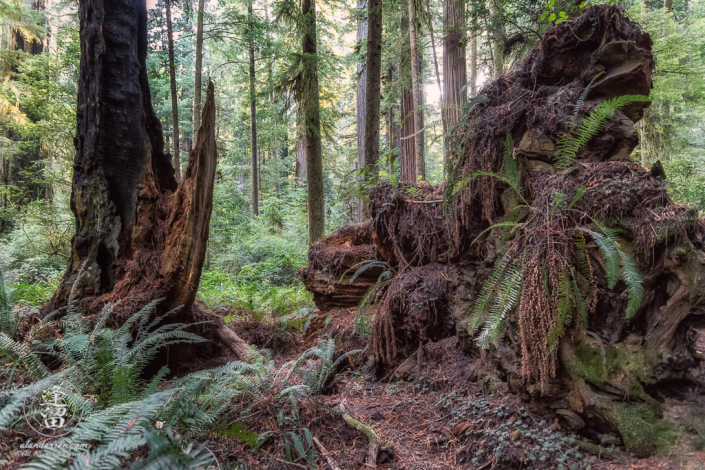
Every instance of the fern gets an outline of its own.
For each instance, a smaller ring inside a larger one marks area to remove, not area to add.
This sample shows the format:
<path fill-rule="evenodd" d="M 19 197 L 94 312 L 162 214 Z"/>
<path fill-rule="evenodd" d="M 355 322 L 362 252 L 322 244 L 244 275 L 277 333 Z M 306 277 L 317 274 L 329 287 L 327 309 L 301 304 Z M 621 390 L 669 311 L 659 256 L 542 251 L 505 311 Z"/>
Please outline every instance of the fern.
<path fill-rule="evenodd" d="M 4 333 L 0 333 L 0 357 L 8 357 L 16 363 L 24 365 L 28 371 L 31 378 L 35 380 L 45 379 L 49 374 L 49 371 L 36 354 L 32 351 L 30 347 L 25 344 L 17 342 L 12 339 Z"/>
<path fill-rule="evenodd" d="M 621 250 L 618 237 L 615 231 L 603 225 L 598 223 L 598 226 L 602 232 L 602 234 L 594 232 L 584 228 L 578 227 L 579 230 L 588 234 L 594 240 L 604 256 L 607 267 L 608 287 L 613 289 L 620 275 L 627 287 L 626 289 L 628 302 L 625 313 L 626 318 L 632 318 L 639 309 L 644 292 L 643 279 L 638 270 L 638 266 L 631 256 Z"/>
<path fill-rule="evenodd" d="M 482 322 L 486 319 L 489 312 L 493 305 L 497 302 L 501 292 L 501 282 L 510 263 L 510 258 L 509 254 L 505 254 L 505 256 L 498 262 L 494 266 L 488 277 L 483 284 L 480 294 L 474 304 L 469 318 L 467 330 L 470 335 L 474 335 Z"/>
<path fill-rule="evenodd" d="M 571 128 L 568 134 L 557 143 L 555 158 L 556 162 L 555 166 L 557 170 L 561 171 L 566 169 L 572 165 L 581 149 L 594 137 L 601 131 L 616 112 L 628 105 L 635 102 L 640 102 L 651 101 L 648 97 L 641 95 L 624 95 L 604 101 L 589 115 L 585 117 L 579 128 L 575 129 Z"/>
<path fill-rule="evenodd" d="M 517 263 L 509 266 L 505 272 L 504 279 L 497 292 L 496 299 L 490 308 L 482 331 L 476 341 L 481 348 L 488 348 L 490 344 L 496 344 L 506 328 L 506 320 L 507 316 L 516 305 L 519 300 L 521 293 L 523 273 L 523 266 Z"/>

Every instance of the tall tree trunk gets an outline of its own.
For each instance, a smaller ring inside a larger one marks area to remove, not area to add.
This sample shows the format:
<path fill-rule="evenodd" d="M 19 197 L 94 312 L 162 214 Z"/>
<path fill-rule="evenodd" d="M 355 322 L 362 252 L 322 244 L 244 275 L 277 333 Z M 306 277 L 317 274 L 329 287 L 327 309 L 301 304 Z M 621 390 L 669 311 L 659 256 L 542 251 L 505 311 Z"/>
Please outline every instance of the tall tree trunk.
<path fill-rule="evenodd" d="M 444 118 L 448 131 L 452 130 L 462 119 L 462 108 L 467 99 L 466 85 L 467 81 L 466 64 L 466 52 L 463 41 L 465 35 L 464 20 L 464 0 L 444 0 L 444 15 L 445 33 L 443 44 L 443 72 L 445 105 L 443 108 Z"/>
<path fill-rule="evenodd" d="M 489 0 L 489 9 L 491 16 L 491 20 L 493 31 L 492 45 L 493 65 L 493 74 L 492 78 L 496 80 L 501 75 L 504 73 L 504 64 L 505 60 L 504 51 L 504 44 L 505 46 L 507 36 L 502 15 L 503 14 L 501 0 Z"/>
<path fill-rule="evenodd" d="M 423 180 L 425 176 L 424 138 L 423 123 L 422 83 L 419 59 L 421 55 L 418 46 L 416 12 L 414 0 L 408 0 L 408 6 L 409 38 L 411 57 L 411 73 L 412 91 L 414 111 L 414 137 L 416 168 L 416 176 L 415 181 L 419 177 Z"/>
<path fill-rule="evenodd" d="M 382 0 L 368 0 L 368 28 L 366 69 L 367 67 L 365 105 L 365 170 L 367 179 L 378 180 L 378 170 L 377 163 L 379 158 L 380 122 L 381 80 L 381 53 L 382 31 Z"/>
<path fill-rule="evenodd" d="M 202 65 L 203 43 L 203 34 L 204 6 L 205 0 L 199 0 L 199 4 L 197 16 L 197 31 L 196 40 L 195 63 L 194 95 L 193 118 L 193 129 L 194 139 L 200 125 L 202 100 L 201 94 L 202 92 Z"/>
<path fill-rule="evenodd" d="M 367 89 L 367 77 L 366 58 L 367 54 L 365 54 L 365 59 L 358 59 L 357 66 L 357 162 L 359 171 L 364 168 L 365 160 L 365 126 L 366 110 L 365 105 Z M 366 14 L 366 0 L 358 0 L 357 7 L 358 20 L 357 31 L 357 47 L 360 52 L 364 46 L 366 51 L 366 41 L 368 28 Z M 357 221 L 359 222 L 364 218 L 365 208 L 362 201 L 358 201 L 357 208 Z"/>
<path fill-rule="evenodd" d="M 147 18 L 145 3 L 132 0 L 81 0 L 79 6 L 81 58 L 78 97 L 76 152 L 72 185 L 71 208 L 75 216 L 76 232 L 72 240 L 71 258 L 58 288 L 45 312 L 67 305 L 70 297 L 82 300 L 89 312 L 99 310 L 107 302 L 122 301 L 114 308 L 109 323 L 118 324 L 147 303 L 158 298 L 165 298 L 158 308 L 163 311 L 182 306 L 176 321 L 191 321 L 190 312 L 197 292 L 207 244 L 217 157 L 215 134 L 215 105 L 213 84 L 209 84 L 203 120 L 183 178 L 177 186 L 171 161 L 164 153 L 162 127 L 152 108 L 146 67 L 147 45 Z"/>
<path fill-rule="evenodd" d="M 303 52 L 303 63 L 302 84 L 300 104 L 303 110 L 303 116 L 306 140 L 306 164 L 308 192 L 309 230 L 309 242 L 313 243 L 317 241 L 323 236 L 325 227 L 321 136 L 320 129 L 320 114 L 318 68 L 316 18 L 315 0 L 302 0 L 302 12 L 304 17 Z"/>
<path fill-rule="evenodd" d="M 445 140 L 449 128 L 443 112 L 444 96 L 444 89 L 441 84 L 435 40 L 435 35 L 433 27 L 433 17 L 430 6 L 430 2 L 426 0 L 427 15 L 430 39 L 431 39 L 431 47 L 434 63 L 436 79 L 440 95 L 440 99 L 439 104 L 441 108 L 441 115 L 443 138 L 443 160 L 446 161 L 447 155 L 447 146 Z"/>
<path fill-rule="evenodd" d="M 664 2 L 664 6 L 667 12 L 669 13 L 673 13 L 673 0 L 665 0 Z"/>
<path fill-rule="evenodd" d="M 471 44 L 471 57 L 470 72 L 469 83 L 472 97 L 476 96 L 477 90 L 478 54 L 477 35 L 474 23 L 470 42 Z"/>
<path fill-rule="evenodd" d="M 398 79 L 401 97 L 400 104 L 400 119 L 401 125 L 399 146 L 400 144 L 400 154 L 401 180 L 408 183 L 412 183 L 416 182 L 416 165 L 414 135 L 415 123 L 414 125 L 413 102 L 413 96 L 411 82 L 411 53 L 409 41 L 409 33 L 408 10 L 405 4 L 402 9 L 400 30 L 402 31 L 402 36 L 400 56 L 400 71 Z"/>
<path fill-rule="evenodd" d="M 171 4 L 172 0 L 165 0 L 168 38 L 169 70 L 170 76 L 172 107 L 173 137 L 173 163 L 175 170 L 175 176 L 177 183 L 181 178 L 180 142 L 179 133 L 179 126 L 178 103 L 177 88 L 175 68 L 174 43 L 173 36 L 173 31 L 171 15 Z"/>
<path fill-rule="evenodd" d="M 258 165 L 257 125 L 256 97 L 255 80 L 255 56 L 253 30 L 254 28 L 253 7 L 251 1 L 248 6 L 249 26 L 249 32 L 250 36 L 249 41 L 249 81 L 251 132 L 250 131 L 251 151 L 252 195 L 252 210 L 254 215 L 259 215 L 259 198 Z"/>

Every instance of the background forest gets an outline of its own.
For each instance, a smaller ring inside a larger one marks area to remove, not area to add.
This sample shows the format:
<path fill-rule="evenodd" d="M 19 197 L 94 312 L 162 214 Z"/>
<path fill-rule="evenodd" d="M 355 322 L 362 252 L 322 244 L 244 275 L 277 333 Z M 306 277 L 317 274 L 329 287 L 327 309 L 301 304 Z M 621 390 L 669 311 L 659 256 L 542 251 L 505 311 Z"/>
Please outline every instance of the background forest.
<path fill-rule="evenodd" d="M 199 297 L 206 306 L 224 306 L 244 302 L 266 302 L 272 295 L 305 301 L 296 270 L 305 264 L 308 237 L 305 129 L 301 102 L 303 59 L 298 40 L 306 27 L 300 11 L 289 1 L 170 1 L 149 2 L 149 77 L 154 105 L 165 132 L 167 147 L 184 168 L 193 136 L 194 100 L 201 100 L 208 78 L 216 84 L 218 163 L 208 254 Z M 79 57 L 77 6 L 75 2 L 2 0 L 0 7 L 3 34 L 0 61 L 0 260 L 16 305 L 40 306 L 48 300 L 67 261 L 74 222 L 69 207 Z M 482 84 L 518 64 L 555 19 L 580 13 L 580 7 L 554 0 L 547 5 L 520 1 L 412 1 L 416 24 L 410 36 L 407 2 L 382 1 L 380 144 L 376 165 L 381 179 L 444 181 L 444 126 L 442 110 L 467 109 Z M 656 65 L 652 104 L 640 124 L 641 144 L 632 156 L 646 166 L 657 160 L 663 162 L 675 200 L 705 208 L 703 113 L 705 109 L 705 5 L 697 1 L 644 1 L 624 3 L 629 13 L 652 35 Z M 367 14 L 365 4 L 351 5 L 325 1 L 316 5 L 325 233 L 361 219 L 358 201 L 365 198 L 364 158 Z M 404 175 L 404 162 L 417 159 L 419 140 L 426 170 Z M 458 73 L 465 84 L 447 90 L 444 74 Z M 413 107 L 413 79 L 421 83 L 422 106 Z M 447 20 L 453 8 L 460 12 L 455 31 Z M 462 72 L 448 72 L 455 58 L 465 61 Z M 443 91 L 463 97 L 458 106 L 445 99 Z M 418 67 L 410 66 L 411 42 L 418 53 Z M 173 39 L 173 72 L 169 60 L 169 37 Z M 414 108 L 422 118 L 420 127 L 414 127 Z M 203 20 L 202 39 L 198 37 L 199 13 Z M 197 75 L 196 62 L 203 61 Z"/>

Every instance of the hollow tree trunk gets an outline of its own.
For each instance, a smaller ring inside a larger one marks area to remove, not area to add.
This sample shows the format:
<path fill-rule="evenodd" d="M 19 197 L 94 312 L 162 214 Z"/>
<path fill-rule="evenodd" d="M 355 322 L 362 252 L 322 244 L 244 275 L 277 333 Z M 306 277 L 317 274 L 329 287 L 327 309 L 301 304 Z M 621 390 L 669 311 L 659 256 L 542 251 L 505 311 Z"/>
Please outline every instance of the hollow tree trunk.
<path fill-rule="evenodd" d="M 117 322 L 152 299 L 164 297 L 161 308 L 169 309 L 184 305 L 180 317 L 187 318 L 197 290 L 207 244 L 217 152 L 214 133 L 215 107 L 211 83 L 204 113 L 204 124 L 200 130 L 183 179 L 177 187 L 171 160 L 165 155 L 161 125 L 152 108 L 146 67 L 147 33 L 145 3 L 131 0 L 81 0 L 79 9 L 81 49 L 76 146 L 71 204 L 76 223 L 69 264 L 56 292 L 45 311 L 67 305 L 70 296 L 83 300 L 90 309 L 100 308 L 105 302 L 122 300 L 111 321 Z"/>
<path fill-rule="evenodd" d="M 382 0 L 368 0 L 368 22 L 367 57 L 365 108 L 365 162 L 366 178 L 378 180 L 378 170 L 377 163 L 379 159 L 380 115 L 381 83 L 381 53 L 382 31 Z"/>
<path fill-rule="evenodd" d="M 165 0 L 168 40 L 169 67 L 172 104 L 173 140 L 173 162 L 175 170 L 175 177 L 178 182 L 181 178 L 181 169 L 179 127 L 178 102 L 175 67 L 174 48 L 173 31 L 171 15 L 171 0 Z"/>

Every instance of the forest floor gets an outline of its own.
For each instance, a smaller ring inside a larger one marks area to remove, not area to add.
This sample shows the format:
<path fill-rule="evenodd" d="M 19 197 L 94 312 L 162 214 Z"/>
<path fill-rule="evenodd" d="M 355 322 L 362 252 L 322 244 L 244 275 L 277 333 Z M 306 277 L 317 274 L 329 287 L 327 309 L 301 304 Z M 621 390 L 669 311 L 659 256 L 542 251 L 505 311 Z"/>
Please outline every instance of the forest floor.
<path fill-rule="evenodd" d="M 380 453 L 377 468 L 405 470 L 521 468 L 590 468 L 596 470 L 631 469 L 705 469 L 705 453 L 679 453 L 675 448 L 671 454 L 645 459 L 634 459 L 612 447 L 596 454 L 579 452 L 557 422 L 545 422 L 509 392 L 503 382 L 490 380 L 470 381 L 473 369 L 479 367 L 479 359 L 464 354 L 457 345 L 457 339 L 453 337 L 426 346 L 421 375 L 417 377 L 416 368 L 403 365 L 379 379 L 372 373 L 352 373 L 364 369 L 364 353 L 353 360 L 331 393 L 298 399 L 296 410 L 287 406 L 277 413 L 274 396 L 255 404 L 242 414 L 242 428 L 257 433 L 271 431 L 273 438 L 265 442 L 256 454 L 244 440 L 214 435 L 209 447 L 221 462 L 240 459 L 252 468 L 309 468 L 293 449 L 286 450 L 286 436 L 305 427 L 314 437 L 318 438 L 334 463 L 341 469 L 372 468 L 366 461 L 368 440 L 362 433 L 346 425 L 341 415 L 347 414 L 372 427 L 378 436 L 383 449 Z M 335 338 L 338 353 L 364 348 L 367 344 L 354 334 L 355 308 L 325 312 L 314 319 L 305 336 L 279 349 L 273 356 L 277 369 L 288 361 L 294 360 L 324 336 Z M 246 341 L 262 346 L 272 341 L 265 325 L 242 324 L 234 327 Z M 317 469 L 332 468 L 319 451 L 315 461 Z M 282 420 L 282 414 L 294 416 L 294 420 Z"/>

